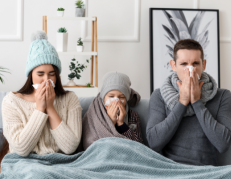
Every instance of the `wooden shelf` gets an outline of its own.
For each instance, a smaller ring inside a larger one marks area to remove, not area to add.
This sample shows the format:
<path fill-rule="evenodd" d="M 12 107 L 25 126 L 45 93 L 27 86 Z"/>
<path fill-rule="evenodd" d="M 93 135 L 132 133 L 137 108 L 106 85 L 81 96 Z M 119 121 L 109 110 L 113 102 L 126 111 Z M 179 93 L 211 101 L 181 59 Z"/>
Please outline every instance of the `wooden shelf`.
<path fill-rule="evenodd" d="M 63 88 L 94 88 L 94 86 L 88 87 L 86 86 L 88 85 L 83 85 L 69 86 L 65 86 L 64 84 Z"/>
<path fill-rule="evenodd" d="M 94 17 L 65 17 L 51 16 L 47 16 L 47 20 L 81 20 L 90 21 L 94 21 L 97 19 Z"/>
<path fill-rule="evenodd" d="M 95 56 L 99 54 L 96 52 L 83 52 L 71 51 L 69 52 L 56 52 L 60 55 L 76 55 L 91 56 Z"/>
<path fill-rule="evenodd" d="M 58 52 L 59 55 L 80 55 L 91 56 L 91 61 L 90 78 L 90 82 L 92 87 L 87 87 L 83 85 L 79 85 L 75 87 L 64 86 L 64 88 L 69 89 L 76 92 L 78 95 L 78 93 L 85 96 L 88 96 L 87 93 L 90 92 L 89 94 L 93 95 L 97 95 L 98 91 L 98 47 L 97 28 L 97 17 L 67 17 L 47 16 L 43 16 L 42 19 L 42 28 L 47 34 L 47 24 L 48 20 L 77 20 L 92 21 L 92 26 L 91 45 L 91 51 L 89 52 L 79 52 L 75 51 L 63 52 Z M 95 83 L 93 87 L 93 84 L 93 76 L 95 79 Z M 95 76 L 92 74 L 95 73 Z M 95 67 L 95 71 L 94 69 Z"/>
<path fill-rule="evenodd" d="M 98 95 L 99 91 L 100 90 L 96 87 L 72 87 L 63 86 L 64 90 L 71 91 L 72 91 L 79 97 L 94 97 Z M 81 86 L 80 84 L 79 86 Z"/>

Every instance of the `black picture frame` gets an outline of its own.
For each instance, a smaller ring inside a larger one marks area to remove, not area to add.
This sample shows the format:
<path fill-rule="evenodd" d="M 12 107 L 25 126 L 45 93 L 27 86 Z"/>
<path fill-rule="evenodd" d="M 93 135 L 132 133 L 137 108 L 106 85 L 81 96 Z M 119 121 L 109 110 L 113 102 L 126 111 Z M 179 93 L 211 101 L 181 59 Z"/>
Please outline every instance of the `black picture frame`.
<path fill-rule="evenodd" d="M 154 56 L 155 52 L 154 47 L 154 34 L 154 26 L 153 28 L 154 20 L 153 15 L 155 11 L 162 11 L 164 15 L 164 11 L 168 12 L 175 11 L 187 12 L 189 13 L 197 11 L 197 12 L 201 11 L 202 12 L 213 12 L 217 14 L 213 16 L 216 17 L 216 20 L 214 20 L 217 25 L 216 29 L 217 33 L 217 37 L 213 39 L 217 39 L 212 42 L 213 43 L 215 44 L 215 41 L 218 43 L 216 43 L 217 49 L 217 61 L 217 74 L 215 78 L 216 82 L 217 80 L 218 88 L 220 88 L 220 40 L 219 33 L 220 35 L 219 28 L 219 10 L 215 9 L 192 9 L 172 8 L 150 8 L 149 11 L 149 23 L 150 43 L 150 93 L 151 95 L 154 90 L 155 89 L 161 87 L 159 86 L 154 86 L 155 77 L 154 74 L 155 66 L 154 68 Z M 166 74 L 165 72 L 159 74 L 159 72 L 157 77 L 156 75 L 156 78 L 160 78 Z M 160 67 L 155 67 L 157 68 L 159 68 Z M 163 48 L 165 48 L 164 45 Z M 211 76 L 213 75 L 211 74 L 210 74 Z"/>

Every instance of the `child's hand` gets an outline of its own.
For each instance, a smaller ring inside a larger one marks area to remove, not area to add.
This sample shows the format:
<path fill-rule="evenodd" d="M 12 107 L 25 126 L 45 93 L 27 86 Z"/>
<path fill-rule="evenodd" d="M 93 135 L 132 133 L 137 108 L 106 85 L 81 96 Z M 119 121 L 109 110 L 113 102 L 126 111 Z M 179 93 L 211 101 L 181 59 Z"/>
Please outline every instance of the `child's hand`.
<path fill-rule="evenodd" d="M 121 101 L 118 101 L 119 113 L 118 119 L 117 122 L 118 127 L 119 126 L 123 125 L 125 116 L 126 116 L 126 114 L 125 105 L 124 107 Z"/>
<path fill-rule="evenodd" d="M 117 103 L 119 102 L 116 101 L 114 101 L 110 103 L 109 106 L 106 106 L 107 113 L 110 118 L 115 126 L 116 123 L 117 121 L 117 115 L 118 107 Z"/>

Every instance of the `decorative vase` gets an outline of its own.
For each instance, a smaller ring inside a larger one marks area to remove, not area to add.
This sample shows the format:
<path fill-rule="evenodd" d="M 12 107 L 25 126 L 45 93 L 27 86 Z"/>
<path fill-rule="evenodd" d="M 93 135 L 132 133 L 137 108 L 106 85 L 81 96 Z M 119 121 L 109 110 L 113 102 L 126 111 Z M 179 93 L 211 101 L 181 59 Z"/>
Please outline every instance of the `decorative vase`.
<path fill-rule="evenodd" d="M 66 85 L 67 86 L 76 86 L 76 82 L 75 84 L 74 79 L 70 79 Z"/>
<path fill-rule="evenodd" d="M 64 11 L 57 11 L 57 16 L 62 17 L 63 17 L 64 13 Z"/>
<path fill-rule="evenodd" d="M 57 33 L 57 45 L 56 50 L 60 52 L 66 52 L 67 50 L 68 37 L 68 33 Z"/>
<path fill-rule="evenodd" d="M 75 16 L 78 17 L 83 17 L 84 15 L 84 13 L 85 9 L 83 8 L 76 8 L 75 12 Z"/>
<path fill-rule="evenodd" d="M 77 52 L 83 52 L 83 46 L 77 46 L 79 45 L 76 46 Z"/>

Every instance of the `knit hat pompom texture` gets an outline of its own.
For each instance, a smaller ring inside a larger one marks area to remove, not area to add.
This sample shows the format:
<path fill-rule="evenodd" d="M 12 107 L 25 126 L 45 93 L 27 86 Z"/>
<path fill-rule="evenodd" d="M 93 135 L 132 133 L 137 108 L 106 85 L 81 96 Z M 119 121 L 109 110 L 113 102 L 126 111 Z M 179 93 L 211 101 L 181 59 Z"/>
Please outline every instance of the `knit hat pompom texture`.
<path fill-rule="evenodd" d="M 55 48 L 47 41 L 48 38 L 46 33 L 43 31 L 37 31 L 37 32 L 32 34 L 31 38 L 32 42 L 30 48 L 27 61 L 25 73 L 28 78 L 29 73 L 36 67 L 44 64 L 48 64 L 55 65 L 59 70 L 59 75 L 61 72 L 61 62 Z"/>
<path fill-rule="evenodd" d="M 121 92 L 125 95 L 127 102 L 130 98 L 131 90 L 130 85 L 131 87 L 131 82 L 128 76 L 125 74 L 117 72 L 110 72 L 106 74 L 105 74 L 103 78 L 103 84 L 100 91 L 100 96 L 103 102 L 105 96 L 108 92 L 113 90 L 117 90 Z"/>

